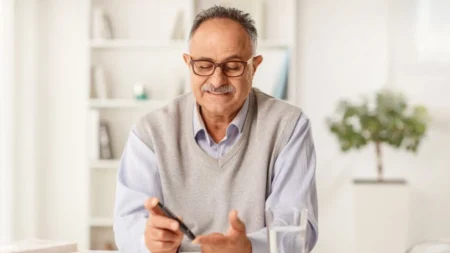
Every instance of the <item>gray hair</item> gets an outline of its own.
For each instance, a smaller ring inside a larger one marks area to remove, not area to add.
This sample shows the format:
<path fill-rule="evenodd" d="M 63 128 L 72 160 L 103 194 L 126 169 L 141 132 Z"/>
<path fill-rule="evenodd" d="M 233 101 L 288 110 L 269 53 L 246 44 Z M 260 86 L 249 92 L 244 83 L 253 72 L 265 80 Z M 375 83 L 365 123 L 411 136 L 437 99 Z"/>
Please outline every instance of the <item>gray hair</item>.
<path fill-rule="evenodd" d="M 211 19 L 218 18 L 224 18 L 232 20 L 238 23 L 242 26 L 249 36 L 252 44 L 252 53 L 254 54 L 256 53 L 257 39 L 257 32 L 254 21 L 251 17 L 249 13 L 246 13 L 236 8 L 219 6 L 216 5 L 200 12 L 196 17 L 191 28 L 189 36 L 189 42 L 192 37 L 201 24 L 206 21 Z"/>

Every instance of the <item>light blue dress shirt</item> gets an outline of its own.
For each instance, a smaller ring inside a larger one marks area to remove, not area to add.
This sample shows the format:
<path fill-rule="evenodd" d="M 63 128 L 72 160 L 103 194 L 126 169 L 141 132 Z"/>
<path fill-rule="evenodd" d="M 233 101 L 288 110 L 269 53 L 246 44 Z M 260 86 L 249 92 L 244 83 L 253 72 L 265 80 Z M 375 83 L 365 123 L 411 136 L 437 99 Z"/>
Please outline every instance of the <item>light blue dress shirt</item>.
<path fill-rule="evenodd" d="M 157 197 L 163 201 L 162 187 L 155 155 L 137 136 L 135 127 L 133 127 L 122 156 L 118 173 L 114 219 L 114 228 L 116 244 L 121 252 L 147 252 L 143 238 L 148 213 L 143 204 L 148 197 Z M 316 163 L 315 150 L 311 132 L 309 119 L 302 113 L 286 146 L 280 153 L 275 163 L 272 178 L 272 190 L 266 201 L 266 208 L 299 208 L 308 208 L 308 221 L 307 244 L 310 251 L 316 243 L 318 235 L 317 198 L 315 182 L 315 173 Z M 207 132 L 202 118 L 198 112 L 198 106 L 193 105 L 193 136 L 198 144 L 206 153 L 215 158 L 223 156 L 232 145 L 240 138 L 249 105 L 248 97 L 244 104 L 234 119 L 229 125 L 226 131 L 226 137 L 216 144 Z M 266 229 L 248 234 L 254 253 L 268 252 Z M 134 179 L 125 181 L 124 175 L 135 175 Z"/>

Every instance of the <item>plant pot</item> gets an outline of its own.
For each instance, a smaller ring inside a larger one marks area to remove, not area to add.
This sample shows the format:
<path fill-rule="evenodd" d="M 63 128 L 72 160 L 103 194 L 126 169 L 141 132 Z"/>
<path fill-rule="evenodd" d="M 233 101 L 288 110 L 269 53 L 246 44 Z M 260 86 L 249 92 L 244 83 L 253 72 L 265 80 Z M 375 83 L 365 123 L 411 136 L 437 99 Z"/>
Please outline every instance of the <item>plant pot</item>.
<path fill-rule="evenodd" d="M 409 214 L 408 210 L 409 202 L 409 187 L 406 181 L 402 180 L 386 180 L 382 181 L 370 180 L 354 180 L 354 195 L 356 248 L 358 253 L 404 253 L 407 247 L 407 241 Z"/>

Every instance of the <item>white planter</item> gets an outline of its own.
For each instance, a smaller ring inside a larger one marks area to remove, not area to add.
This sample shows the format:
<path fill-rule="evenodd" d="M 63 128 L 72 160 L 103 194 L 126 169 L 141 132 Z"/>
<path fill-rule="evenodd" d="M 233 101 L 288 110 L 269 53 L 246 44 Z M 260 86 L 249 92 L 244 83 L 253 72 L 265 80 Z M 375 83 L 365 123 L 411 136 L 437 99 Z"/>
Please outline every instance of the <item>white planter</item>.
<path fill-rule="evenodd" d="M 407 248 L 407 241 L 409 214 L 408 210 L 409 204 L 409 188 L 406 182 L 402 181 L 390 181 L 379 183 L 372 181 L 355 180 L 354 185 L 355 224 L 356 248 L 358 253 L 403 253 Z"/>

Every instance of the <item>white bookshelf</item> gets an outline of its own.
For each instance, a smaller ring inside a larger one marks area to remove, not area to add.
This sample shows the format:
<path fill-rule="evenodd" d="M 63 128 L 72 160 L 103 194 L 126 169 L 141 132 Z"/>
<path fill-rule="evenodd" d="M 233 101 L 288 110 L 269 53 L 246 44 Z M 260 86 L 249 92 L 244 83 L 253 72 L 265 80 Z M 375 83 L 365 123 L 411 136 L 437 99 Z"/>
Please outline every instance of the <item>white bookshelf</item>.
<path fill-rule="evenodd" d="M 113 219 L 111 218 L 102 218 L 96 217 L 98 218 L 92 218 L 90 222 L 90 226 L 95 227 L 112 227 L 113 225 Z"/>
<path fill-rule="evenodd" d="M 134 40 L 121 39 L 103 40 L 96 40 L 91 40 L 90 45 L 92 49 L 125 49 L 129 48 L 134 49 L 132 48 L 143 49 L 152 49 L 156 50 L 167 49 L 186 49 L 187 41 L 175 41 L 171 40 L 161 41 L 156 41 Z"/>
<path fill-rule="evenodd" d="M 291 43 L 287 41 L 275 40 L 260 40 L 262 41 L 258 41 L 258 48 L 263 50 L 278 49 L 284 49 L 292 47 Z"/>
<path fill-rule="evenodd" d="M 114 33 L 112 39 L 94 39 L 89 35 L 86 51 L 90 54 L 86 70 L 91 77 L 91 66 L 101 66 L 105 71 L 108 96 L 102 99 L 93 92 L 92 80 L 86 81 L 91 91 L 86 97 L 87 101 L 86 116 L 89 120 L 88 127 L 88 149 L 87 156 L 90 186 L 89 203 L 89 223 L 86 227 L 87 242 L 80 242 L 82 249 L 102 250 L 108 249 L 114 240 L 112 231 L 115 188 L 120 159 L 132 126 L 147 112 L 163 106 L 180 93 L 179 86 L 190 88 L 190 78 L 188 69 L 182 59 L 182 53 L 188 52 L 187 35 L 196 13 L 215 4 L 236 2 L 240 8 L 250 12 L 259 23 L 262 13 L 266 13 L 265 29 L 259 31 L 260 35 L 257 52 L 265 58 L 256 75 L 254 85 L 264 90 L 264 82 L 278 81 L 270 73 L 280 66 L 280 52 L 289 50 L 291 57 L 289 64 L 289 81 L 288 92 L 295 95 L 296 65 L 296 20 L 297 0 L 270 1 L 266 0 L 249 0 L 245 1 L 235 0 L 173 0 L 169 1 L 151 0 L 88 0 L 90 4 L 89 14 L 96 8 L 102 8 L 110 16 Z M 101 159 L 98 150 L 98 127 L 100 122 L 108 122 L 113 156 L 109 159 Z M 174 27 L 174 22 L 180 10 L 184 11 L 183 19 L 184 39 L 173 39 L 171 32 Z M 148 100 L 137 100 L 133 98 L 133 86 L 136 82 L 144 84 L 148 94 Z M 261 4 L 266 2 L 266 12 L 254 7 Z M 285 99 L 290 102 L 295 102 L 295 96 Z"/>
<path fill-rule="evenodd" d="M 186 50 L 188 45 L 186 41 L 176 41 L 172 40 L 160 41 L 131 40 L 123 39 L 119 39 L 103 40 L 95 39 L 90 41 L 90 48 L 99 50 L 104 49 L 137 49 L 170 50 Z M 292 46 L 289 42 L 285 41 L 269 40 L 262 40 L 258 42 L 258 48 L 263 50 L 278 49 L 288 48 Z"/>
<path fill-rule="evenodd" d="M 105 250 L 115 246 L 112 228 L 113 224 L 113 213 L 117 173 L 120 163 L 120 157 L 132 126 L 145 114 L 156 108 L 164 106 L 180 92 L 179 86 L 185 86 L 187 71 L 183 71 L 185 65 L 181 56 L 186 50 L 188 45 L 187 40 L 173 39 L 170 30 L 174 28 L 174 22 L 180 10 L 185 10 L 183 24 L 190 24 L 193 19 L 194 1 L 178 0 L 169 1 L 147 0 L 135 0 L 131 2 L 123 0 L 89 0 L 90 4 L 89 15 L 91 19 L 94 9 L 101 8 L 110 18 L 113 30 L 113 37 L 104 39 L 95 38 L 90 35 L 87 45 L 89 54 L 87 70 L 91 76 L 92 67 L 102 66 L 105 74 L 103 94 L 98 97 L 98 89 L 94 88 L 95 81 L 92 77 L 87 84 L 90 88 L 90 92 L 87 96 L 87 116 L 90 120 L 88 125 L 89 139 L 88 168 L 90 177 L 89 214 L 89 223 L 86 228 L 87 237 L 86 248 L 94 250 Z M 107 159 L 102 158 L 98 150 L 99 142 L 99 122 L 106 122 L 108 126 L 112 156 Z M 133 88 L 136 83 L 144 84 L 148 99 L 140 100 L 134 98 Z M 92 32 L 91 22 L 88 30 Z M 187 34 L 188 25 L 183 32 Z"/>
<path fill-rule="evenodd" d="M 119 167 L 120 161 L 121 160 L 115 159 L 112 160 L 97 160 L 91 161 L 90 166 L 91 169 L 112 170 L 116 170 Z"/>
<path fill-rule="evenodd" d="M 92 109 L 109 109 L 132 108 L 148 108 L 152 109 L 164 106 L 165 105 L 170 101 L 168 100 L 152 100 L 154 99 L 145 100 L 139 101 L 141 100 L 127 99 L 90 99 L 89 103 L 89 107 Z"/>

